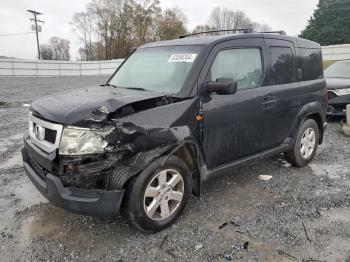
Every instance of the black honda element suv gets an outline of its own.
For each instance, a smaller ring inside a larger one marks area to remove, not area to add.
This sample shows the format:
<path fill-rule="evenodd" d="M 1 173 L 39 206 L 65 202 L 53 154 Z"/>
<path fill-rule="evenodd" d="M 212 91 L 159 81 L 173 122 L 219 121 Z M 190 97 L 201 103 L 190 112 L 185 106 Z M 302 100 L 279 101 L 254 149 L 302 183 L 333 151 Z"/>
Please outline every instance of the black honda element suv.
<path fill-rule="evenodd" d="M 145 232 L 155 232 L 163 229 L 175 221 L 184 209 L 191 195 L 199 195 L 204 181 L 215 175 L 225 173 L 251 162 L 283 153 L 290 164 L 299 167 L 307 165 L 313 158 L 318 147 L 322 142 L 326 124 L 327 93 L 323 72 L 320 45 L 310 41 L 273 32 L 266 33 L 228 32 L 223 35 L 213 31 L 197 35 L 187 35 L 175 40 L 147 44 L 135 49 L 104 85 L 84 88 L 41 98 L 32 103 L 29 115 L 29 131 L 24 138 L 23 156 L 25 172 L 40 192 L 55 205 L 76 213 L 106 217 L 116 216 L 120 210 L 134 226 Z"/>

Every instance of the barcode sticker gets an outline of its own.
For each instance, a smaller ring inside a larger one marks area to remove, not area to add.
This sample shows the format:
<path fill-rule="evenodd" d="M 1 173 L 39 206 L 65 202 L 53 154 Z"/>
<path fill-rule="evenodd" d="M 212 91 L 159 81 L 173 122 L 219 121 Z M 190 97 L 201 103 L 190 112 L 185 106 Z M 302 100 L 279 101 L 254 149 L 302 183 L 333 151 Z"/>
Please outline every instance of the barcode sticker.
<path fill-rule="evenodd" d="M 172 54 L 169 59 L 168 62 L 182 62 L 193 63 L 197 56 L 197 54 Z"/>

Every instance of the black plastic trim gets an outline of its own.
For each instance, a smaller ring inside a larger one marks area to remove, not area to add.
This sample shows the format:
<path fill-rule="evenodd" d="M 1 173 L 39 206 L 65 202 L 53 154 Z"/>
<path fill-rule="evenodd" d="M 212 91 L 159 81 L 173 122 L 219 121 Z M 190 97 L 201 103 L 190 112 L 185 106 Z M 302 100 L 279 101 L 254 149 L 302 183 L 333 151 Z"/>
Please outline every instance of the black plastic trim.
<path fill-rule="evenodd" d="M 112 217 L 118 214 L 120 209 L 124 193 L 124 190 L 115 190 L 111 191 L 97 190 L 88 190 L 69 187 L 64 187 L 60 179 L 49 172 L 43 181 L 27 161 L 23 161 L 25 172 L 35 186 L 41 193 L 46 198 L 55 205 L 71 212 L 85 215 L 89 215 L 101 217 Z M 21 154 L 26 154 L 25 150 L 23 149 Z"/>

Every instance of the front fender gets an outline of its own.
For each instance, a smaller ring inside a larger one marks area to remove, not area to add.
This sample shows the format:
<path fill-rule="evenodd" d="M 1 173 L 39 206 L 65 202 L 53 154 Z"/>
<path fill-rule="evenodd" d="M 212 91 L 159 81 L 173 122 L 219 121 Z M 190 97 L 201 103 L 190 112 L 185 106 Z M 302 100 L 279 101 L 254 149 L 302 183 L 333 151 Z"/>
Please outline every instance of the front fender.
<path fill-rule="evenodd" d="M 197 143 L 193 140 L 183 140 L 176 143 L 160 146 L 147 151 L 143 151 L 138 153 L 130 159 L 119 162 L 111 174 L 107 179 L 107 189 L 122 190 L 129 179 L 137 175 L 153 162 L 158 159 L 164 156 L 165 157 L 161 165 L 163 165 L 171 156 L 176 155 L 185 161 L 189 166 L 192 172 L 194 183 L 193 193 L 196 195 L 200 195 L 201 191 L 204 174 L 202 174 L 203 167 L 201 168 L 203 161 L 203 156 Z"/>
<path fill-rule="evenodd" d="M 202 164 L 202 157 L 201 150 L 198 144 L 198 123 L 195 118 L 196 113 L 198 110 L 198 100 L 195 98 L 180 102 L 139 112 L 135 114 L 129 115 L 115 120 L 116 129 L 110 137 L 109 142 L 112 151 L 119 147 L 123 147 L 129 152 L 128 157 L 123 160 L 118 162 L 114 171 L 108 180 L 108 184 L 112 189 L 123 188 L 128 179 L 138 174 L 152 162 L 161 157 L 165 156 L 166 160 L 172 155 L 180 156 L 185 151 L 184 155 L 190 157 L 183 159 L 188 161 L 189 167 L 194 170 L 194 178 L 200 182 L 201 174 L 199 166 Z"/>

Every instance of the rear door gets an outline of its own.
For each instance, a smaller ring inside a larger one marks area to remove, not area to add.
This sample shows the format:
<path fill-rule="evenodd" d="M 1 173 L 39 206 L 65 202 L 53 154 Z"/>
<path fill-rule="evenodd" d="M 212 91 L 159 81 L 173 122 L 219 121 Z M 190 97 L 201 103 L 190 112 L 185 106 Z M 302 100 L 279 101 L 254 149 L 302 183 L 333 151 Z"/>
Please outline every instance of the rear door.
<path fill-rule="evenodd" d="M 301 104 L 300 93 L 300 85 L 297 78 L 297 61 L 295 48 L 293 42 L 285 40 L 265 38 L 265 42 L 268 54 L 269 54 L 269 66 L 265 84 L 264 83 L 265 94 L 263 98 L 263 105 L 266 113 L 265 117 L 267 123 L 270 123 L 270 127 L 266 138 L 268 144 L 272 147 L 280 145 L 289 135 L 294 122 L 300 109 Z"/>

